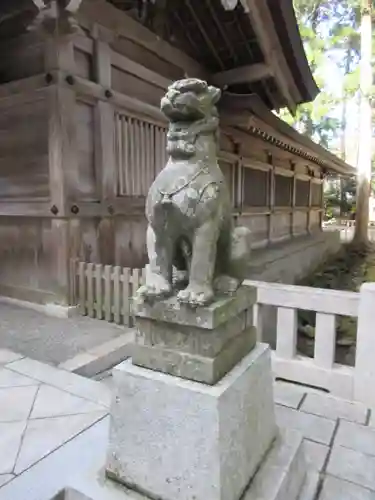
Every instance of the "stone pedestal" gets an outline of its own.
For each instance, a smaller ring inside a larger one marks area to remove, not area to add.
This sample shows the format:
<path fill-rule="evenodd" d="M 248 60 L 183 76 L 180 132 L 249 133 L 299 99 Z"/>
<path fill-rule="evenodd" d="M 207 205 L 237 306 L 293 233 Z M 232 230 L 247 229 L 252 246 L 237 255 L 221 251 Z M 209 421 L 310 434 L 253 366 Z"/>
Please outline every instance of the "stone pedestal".
<path fill-rule="evenodd" d="M 256 344 L 256 334 L 252 318 L 252 307 L 255 301 L 255 291 L 244 286 L 233 296 L 218 300 L 208 307 L 193 309 L 179 305 L 174 298 L 151 305 L 143 304 L 137 307 L 137 322 L 138 334 L 133 359 L 125 361 L 113 371 L 115 395 L 111 410 L 110 442 L 106 467 L 108 477 L 150 499 L 165 500 L 257 500 L 311 500 L 313 495 L 301 496 L 307 478 L 301 436 L 297 435 L 286 437 L 279 433 L 275 421 L 270 350 L 267 344 Z M 311 484 L 307 481 L 308 489 L 312 490 Z"/>
<path fill-rule="evenodd" d="M 256 290 L 249 287 L 242 287 L 232 296 L 219 298 L 211 305 L 194 309 L 179 304 L 175 297 L 152 304 L 143 303 L 136 306 L 136 319 L 137 333 L 132 360 L 133 364 L 143 367 L 211 385 L 216 383 L 248 353 L 254 348 L 256 341 L 256 331 L 253 325 L 253 306 L 256 301 Z"/>
<path fill-rule="evenodd" d="M 153 498 L 168 500 L 238 500 L 276 437 L 277 431 L 275 422 L 269 347 L 260 344 L 237 365 L 230 373 L 214 386 L 189 381 L 135 366 L 128 359 L 113 371 L 116 399 L 111 410 L 112 422 L 107 469 L 108 473 L 117 480 Z"/>

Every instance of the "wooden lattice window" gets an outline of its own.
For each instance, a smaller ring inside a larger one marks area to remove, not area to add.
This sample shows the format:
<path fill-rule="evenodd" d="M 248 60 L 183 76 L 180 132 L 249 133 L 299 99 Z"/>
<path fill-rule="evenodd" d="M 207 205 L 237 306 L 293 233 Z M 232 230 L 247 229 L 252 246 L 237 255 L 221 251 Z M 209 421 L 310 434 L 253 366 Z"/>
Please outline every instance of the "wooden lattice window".
<path fill-rule="evenodd" d="M 323 185 L 320 183 L 313 183 L 311 189 L 311 194 L 312 206 L 317 207 L 323 206 L 322 205 Z"/>
<path fill-rule="evenodd" d="M 243 205 L 249 207 L 264 207 L 268 205 L 269 195 L 269 171 L 247 168 L 243 168 Z"/>
<path fill-rule="evenodd" d="M 168 157 L 166 150 L 166 128 L 158 125 L 117 113 L 115 116 L 115 153 L 118 177 L 117 194 L 120 196 L 146 196 L 151 185 L 156 176 L 165 167 Z"/>
<path fill-rule="evenodd" d="M 309 206 L 310 181 L 304 181 L 306 180 L 297 179 L 296 184 L 296 206 L 299 207 L 305 207 Z"/>
<path fill-rule="evenodd" d="M 275 207 L 282 207 L 291 206 L 292 201 L 293 184 L 294 180 L 292 176 L 275 175 Z"/>

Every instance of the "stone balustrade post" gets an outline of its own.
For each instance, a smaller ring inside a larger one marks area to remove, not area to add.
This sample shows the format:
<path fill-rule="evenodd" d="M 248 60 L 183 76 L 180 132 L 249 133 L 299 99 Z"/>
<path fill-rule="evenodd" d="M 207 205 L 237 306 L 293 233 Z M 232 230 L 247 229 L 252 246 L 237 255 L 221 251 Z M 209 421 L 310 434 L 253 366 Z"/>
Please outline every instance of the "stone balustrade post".
<path fill-rule="evenodd" d="M 357 341 L 356 348 L 355 376 L 354 383 L 354 399 L 363 403 L 370 407 L 375 407 L 375 283 L 366 283 L 362 285 L 360 292 L 360 300 L 358 314 Z"/>

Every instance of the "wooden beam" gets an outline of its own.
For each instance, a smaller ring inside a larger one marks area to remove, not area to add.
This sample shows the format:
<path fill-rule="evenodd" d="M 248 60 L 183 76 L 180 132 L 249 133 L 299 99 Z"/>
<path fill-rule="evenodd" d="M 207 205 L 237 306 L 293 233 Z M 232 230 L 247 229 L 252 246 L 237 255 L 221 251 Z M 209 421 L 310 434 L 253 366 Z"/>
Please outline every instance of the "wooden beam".
<path fill-rule="evenodd" d="M 122 37 L 131 41 L 145 48 L 156 55 L 160 58 L 173 64 L 177 67 L 183 70 L 186 76 L 207 79 L 208 73 L 200 64 L 183 52 L 162 39 L 138 22 L 133 19 L 124 12 L 110 4 L 104 0 L 85 0 L 78 14 L 80 22 L 84 27 L 89 28 L 94 22 L 99 23 L 114 32 L 118 37 Z"/>
<path fill-rule="evenodd" d="M 250 17 L 252 25 L 263 52 L 266 64 L 273 69 L 275 79 L 283 96 L 284 96 L 289 109 L 294 115 L 296 108 L 296 103 L 298 100 L 299 92 L 295 83 L 282 49 L 280 45 L 280 41 L 275 31 L 272 16 L 264 0 L 246 0 L 248 8 L 248 14 Z"/>
<path fill-rule="evenodd" d="M 220 72 L 213 75 L 211 79 L 212 83 L 220 87 L 228 85 L 232 85 L 242 83 L 250 83 L 265 79 L 273 76 L 273 71 L 269 65 L 262 63 L 257 64 L 249 65 L 239 67 L 229 70 Z"/>

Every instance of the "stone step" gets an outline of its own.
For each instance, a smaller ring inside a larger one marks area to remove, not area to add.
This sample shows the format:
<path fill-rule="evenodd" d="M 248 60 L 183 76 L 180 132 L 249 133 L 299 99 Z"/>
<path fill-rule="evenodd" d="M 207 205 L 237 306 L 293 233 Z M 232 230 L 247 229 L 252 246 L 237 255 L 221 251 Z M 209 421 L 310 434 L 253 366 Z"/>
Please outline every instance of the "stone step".
<path fill-rule="evenodd" d="M 312 500 L 311 492 L 314 491 L 314 478 L 307 474 L 307 466 L 304 453 L 303 438 L 301 434 L 295 431 L 281 431 L 277 438 L 243 497 L 243 500 Z"/>

